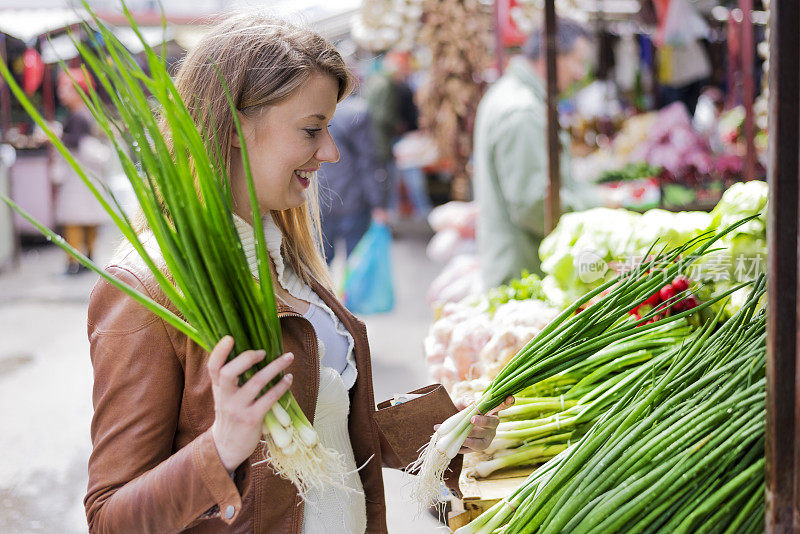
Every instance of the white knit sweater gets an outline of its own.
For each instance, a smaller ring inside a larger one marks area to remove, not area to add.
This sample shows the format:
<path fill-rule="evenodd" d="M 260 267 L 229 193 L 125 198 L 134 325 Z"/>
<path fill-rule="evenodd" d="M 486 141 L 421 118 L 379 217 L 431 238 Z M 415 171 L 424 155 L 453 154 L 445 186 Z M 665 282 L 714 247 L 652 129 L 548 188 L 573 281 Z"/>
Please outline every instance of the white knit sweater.
<path fill-rule="evenodd" d="M 348 390 L 354 385 L 357 373 L 353 351 L 354 340 L 335 314 L 310 287 L 301 280 L 283 260 L 281 253 L 282 233 L 269 215 L 264 218 L 264 230 L 267 247 L 281 286 L 295 298 L 315 304 L 331 315 L 337 332 L 348 340 L 347 366 L 341 375 L 334 369 L 321 365 L 318 397 L 313 425 L 319 436 L 321 444 L 341 454 L 348 473 L 346 485 L 356 491 L 349 491 L 333 487 L 309 490 L 304 508 L 303 534 L 363 534 L 366 529 L 366 507 L 362 484 L 357 469 L 348 430 L 349 400 Z M 251 271 L 254 276 L 258 276 L 254 237 L 252 227 L 236 216 L 235 221 Z M 321 362 L 325 348 L 319 342 L 319 356 Z"/>

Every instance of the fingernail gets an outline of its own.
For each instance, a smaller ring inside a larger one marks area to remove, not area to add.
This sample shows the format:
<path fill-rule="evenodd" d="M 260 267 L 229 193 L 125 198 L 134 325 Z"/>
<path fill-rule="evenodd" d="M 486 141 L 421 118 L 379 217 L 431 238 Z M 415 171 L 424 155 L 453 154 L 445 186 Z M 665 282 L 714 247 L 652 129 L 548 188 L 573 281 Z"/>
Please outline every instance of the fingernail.
<path fill-rule="evenodd" d="M 257 357 L 260 359 L 262 359 L 266 357 L 266 351 L 264 350 L 258 350 L 257 353 Z"/>
<path fill-rule="evenodd" d="M 291 373 L 284 375 L 284 378 L 287 382 L 291 384 L 293 380 L 293 376 Z"/>
<path fill-rule="evenodd" d="M 284 357 L 286 361 L 292 361 L 294 357 L 295 356 L 291 353 L 288 353 L 284 355 Z"/>

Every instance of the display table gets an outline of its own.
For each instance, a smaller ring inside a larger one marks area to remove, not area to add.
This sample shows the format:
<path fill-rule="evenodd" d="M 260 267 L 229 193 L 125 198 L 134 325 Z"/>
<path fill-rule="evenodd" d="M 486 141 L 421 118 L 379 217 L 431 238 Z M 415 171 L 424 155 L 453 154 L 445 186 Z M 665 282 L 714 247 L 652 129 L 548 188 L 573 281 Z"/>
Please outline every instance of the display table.
<path fill-rule="evenodd" d="M 462 499 L 453 499 L 451 511 L 448 518 L 448 525 L 452 532 L 467 524 L 502 499 L 512 494 L 526 479 L 535 469 L 534 467 L 521 467 L 501 470 L 486 478 L 476 479 L 465 474 L 466 469 L 462 471 L 459 481 L 459 486 L 462 492 Z"/>

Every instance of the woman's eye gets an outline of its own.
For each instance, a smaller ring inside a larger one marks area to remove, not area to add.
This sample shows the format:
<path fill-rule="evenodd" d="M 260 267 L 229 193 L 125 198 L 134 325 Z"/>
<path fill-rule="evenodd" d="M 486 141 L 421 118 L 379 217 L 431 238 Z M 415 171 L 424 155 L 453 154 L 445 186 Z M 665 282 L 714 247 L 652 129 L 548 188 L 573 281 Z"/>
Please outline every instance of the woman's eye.
<path fill-rule="evenodd" d="M 321 128 L 311 129 L 313 128 L 309 128 L 305 129 L 305 131 L 310 138 L 314 138 L 315 137 L 317 133 L 321 131 Z"/>

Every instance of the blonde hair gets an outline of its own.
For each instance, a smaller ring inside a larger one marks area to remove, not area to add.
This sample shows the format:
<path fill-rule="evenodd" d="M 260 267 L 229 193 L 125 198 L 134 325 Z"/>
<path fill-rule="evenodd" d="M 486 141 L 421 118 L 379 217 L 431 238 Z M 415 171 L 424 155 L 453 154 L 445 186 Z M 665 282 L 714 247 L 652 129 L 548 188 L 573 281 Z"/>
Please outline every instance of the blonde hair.
<path fill-rule="evenodd" d="M 278 103 L 290 96 L 315 73 L 328 74 L 338 82 L 338 102 L 353 90 L 354 78 L 338 51 L 327 41 L 315 32 L 263 14 L 249 12 L 232 16 L 214 26 L 182 60 L 175 78 L 175 85 L 203 136 L 209 153 L 217 156 L 230 173 L 232 153 L 231 142 L 235 127 L 232 113 L 220 77 L 225 81 L 238 112 L 247 117 L 253 117 L 266 106 Z M 291 268 L 308 284 L 312 278 L 332 290 L 332 284 L 322 251 L 322 238 L 319 209 L 318 188 L 315 182 L 307 191 L 307 203 L 297 208 L 272 212 L 272 216 L 283 235 L 282 256 Z M 146 220 L 140 213 L 136 221 L 138 231 L 147 230 Z M 208 124 L 213 124 L 214 132 L 209 131 Z"/>

